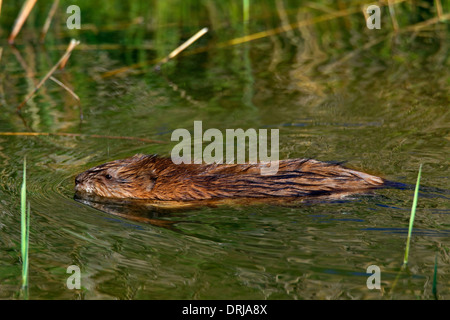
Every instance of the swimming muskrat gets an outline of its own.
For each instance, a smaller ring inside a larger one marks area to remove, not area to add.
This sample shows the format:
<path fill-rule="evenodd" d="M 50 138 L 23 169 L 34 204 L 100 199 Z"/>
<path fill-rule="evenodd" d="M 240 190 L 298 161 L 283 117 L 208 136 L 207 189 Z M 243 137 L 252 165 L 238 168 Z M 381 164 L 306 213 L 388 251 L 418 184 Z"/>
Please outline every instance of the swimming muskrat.
<path fill-rule="evenodd" d="M 375 188 L 382 187 L 386 181 L 382 178 L 358 171 L 345 168 L 340 165 L 309 159 L 298 159 L 280 160 L 278 164 L 278 173 L 271 175 L 261 175 L 260 168 L 270 165 L 262 163 L 254 164 L 174 164 L 170 158 L 165 158 L 152 155 L 138 155 L 129 158 L 110 162 L 92 168 L 78 175 L 75 180 L 75 191 L 115 199 L 136 199 L 184 201 L 232 198 L 302 197 L 327 195 L 341 193 L 345 194 L 360 193 Z"/>

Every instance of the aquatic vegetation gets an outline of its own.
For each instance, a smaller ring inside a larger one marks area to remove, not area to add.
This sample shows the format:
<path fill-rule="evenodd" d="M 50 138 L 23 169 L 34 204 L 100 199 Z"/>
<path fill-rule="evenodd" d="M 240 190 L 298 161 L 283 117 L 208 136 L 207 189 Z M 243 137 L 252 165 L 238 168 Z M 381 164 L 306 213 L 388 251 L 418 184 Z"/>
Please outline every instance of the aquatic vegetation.
<path fill-rule="evenodd" d="M 29 261 L 28 257 L 29 249 L 29 241 L 30 219 L 30 206 L 29 201 L 27 204 L 27 199 L 26 195 L 27 191 L 26 182 L 26 158 L 24 158 L 23 171 L 23 180 L 21 190 L 21 248 L 22 270 L 22 292 L 25 298 L 27 298 L 28 280 L 28 273 Z"/>
<path fill-rule="evenodd" d="M 407 240 L 403 264 L 405 266 L 407 265 L 408 261 L 410 246 L 411 238 L 413 227 L 414 221 L 417 205 L 419 195 L 419 191 L 420 181 L 421 175 L 422 165 L 420 165 L 416 184 L 411 212 L 409 225 L 408 232 Z"/>

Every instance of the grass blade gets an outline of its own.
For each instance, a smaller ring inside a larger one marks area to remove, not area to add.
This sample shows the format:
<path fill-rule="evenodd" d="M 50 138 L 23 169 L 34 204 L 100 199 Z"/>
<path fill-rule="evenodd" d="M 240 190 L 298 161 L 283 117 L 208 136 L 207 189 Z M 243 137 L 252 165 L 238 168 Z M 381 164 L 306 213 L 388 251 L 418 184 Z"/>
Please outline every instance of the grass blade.
<path fill-rule="evenodd" d="M 28 247 L 29 231 L 30 211 L 30 207 L 28 202 L 28 209 L 27 211 L 26 190 L 26 158 L 24 158 L 23 180 L 21 190 L 21 246 L 22 268 L 22 290 L 26 291 L 28 284 Z"/>
<path fill-rule="evenodd" d="M 392 286 L 391 292 L 393 292 L 396 286 L 402 272 L 406 269 L 408 261 L 409 252 L 411 236 L 412 232 L 415 215 L 418 199 L 418 194 L 420 182 L 422 165 L 420 165 L 419 170 L 418 176 L 417 180 L 414 194 L 413 203 L 411 210 L 410 220 L 406 246 L 403 264 L 399 272 L 396 277 Z"/>
<path fill-rule="evenodd" d="M 418 199 L 418 194 L 420 182 L 421 175 L 422 165 L 420 165 L 414 195 L 413 204 L 411 210 L 411 214 L 410 218 L 408 234 L 406 247 L 404 259 L 403 263 L 404 267 L 408 262 L 409 251 L 410 247 L 410 243 L 413 226 L 415 215 Z"/>
<path fill-rule="evenodd" d="M 250 1 L 251 0 L 243 0 L 243 21 L 244 23 L 248 23 L 249 21 L 250 2 Z"/>

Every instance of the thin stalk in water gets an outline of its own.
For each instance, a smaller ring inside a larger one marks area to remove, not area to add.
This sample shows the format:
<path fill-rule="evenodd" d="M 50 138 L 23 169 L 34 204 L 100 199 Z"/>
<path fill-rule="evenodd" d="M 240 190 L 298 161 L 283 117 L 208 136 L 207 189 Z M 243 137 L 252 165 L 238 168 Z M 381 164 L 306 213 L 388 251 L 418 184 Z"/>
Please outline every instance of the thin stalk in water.
<path fill-rule="evenodd" d="M 248 23 L 249 21 L 249 16 L 250 4 L 250 0 L 243 0 L 243 21 L 244 23 Z"/>
<path fill-rule="evenodd" d="M 22 268 L 22 290 L 26 293 L 28 286 L 28 263 L 29 265 L 28 256 L 29 240 L 30 218 L 30 205 L 27 206 L 26 195 L 26 158 L 24 158 L 23 181 L 21 189 L 21 246 Z"/>
<path fill-rule="evenodd" d="M 393 292 L 397 284 L 399 278 L 402 272 L 406 269 L 408 261 L 409 252 L 411 236 L 412 232 L 415 215 L 418 199 L 418 194 L 420 182 L 422 165 L 420 165 L 419 170 L 418 176 L 416 184 L 414 196 L 413 200 L 413 204 L 411 210 L 410 220 L 406 246 L 403 264 L 399 272 L 396 277 L 392 286 L 391 292 Z"/>
<path fill-rule="evenodd" d="M 413 204 L 412 206 L 410 220 L 406 247 L 404 259 L 403 264 L 403 266 L 406 266 L 408 262 L 409 251 L 410 247 L 410 243 L 413 226 L 415 215 L 418 199 L 418 194 L 420 182 L 421 175 L 422 165 L 420 165 L 414 195 Z"/>

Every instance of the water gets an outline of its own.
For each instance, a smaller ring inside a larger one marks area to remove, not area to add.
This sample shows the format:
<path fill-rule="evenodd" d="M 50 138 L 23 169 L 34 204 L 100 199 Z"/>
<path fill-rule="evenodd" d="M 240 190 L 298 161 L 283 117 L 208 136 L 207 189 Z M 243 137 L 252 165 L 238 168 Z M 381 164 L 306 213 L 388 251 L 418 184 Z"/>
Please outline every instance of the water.
<path fill-rule="evenodd" d="M 31 206 L 30 255 L 30 298 L 38 299 L 433 299 L 432 286 L 435 258 L 438 262 L 438 299 L 449 299 L 450 271 L 449 267 L 450 207 L 449 155 L 450 143 L 448 25 L 424 32 L 375 36 L 362 28 L 350 31 L 331 27 L 337 21 L 315 25 L 272 36 L 234 46 L 223 46 L 223 41 L 241 36 L 241 31 L 217 26 L 190 52 L 163 66 L 161 73 L 153 73 L 151 65 L 106 78 L 104 72 L 169 53 L 182 40 L 168 36 L 181 33 L 184 39 L 197 31 L 196 25 L 186 25 L 184 29 L 169 24 L 145 35 L 158 43 L 149 49 L 134 32 L 142 29 L 135 25 L 101 32 L 95 37 L 86 31 L 79 36 L 83 42 L 94 46 L 74 52 L 66 69 L 55 74 L 80 96 L 83 120 L 75 100 L 57 85 L 48 82 L 18 117 L 14 110 L 33 86 L 30 78 L 40 79 L 62 53 L 51 43 L 44 49 L 32 44 L 33 30 L 26 30 L 16 49 L 35 76 L 27 76 L 15 50 L 2 44 L 0 132 L 21 132 L 82 133 L 83 137 L 41 136 L 0 136 L 0 299 L 17 299 L 20 286 L 20 192 L 23 158 L 27 156 L 28 196 Z M 169 141 L 172 131 L 179 128 L 192 130 L 195 119 L 203 121 L 203 129 L 275 128 L 280 130 L 280 158 L 314 158 L 325 161 L 344 161 L 346 165 L 411 186 L 415 183 L 419 166 L 423 163 L 422 190 L 415 221 L 408 270 L 400 275 L 396 288 L 392 289 L 403 259 L 413 191 L 410 187 L 378 190 L 372 194 L 342 200 L 292 205 L 249 205 L 231 204 L 149 213 L 147 223 L 101 211 L 74 200 L 73 181 L 76 174 L 100 163 L 141 153 L 168 155 L 176 142 Z M 78 265 L 82 270 L 81 290 L 68 290 L 66 268 L 71 265 Z M 381 290 L 368 290 L 366 283 L 370 264 L 381 268 Z M 256 14 L 255 21 L 249 28 L 248 33 L 266 30 L 267 15 Z M 92 137 L 92 135 L 136 137 L 164 141 L 160 143 Z M 137 38 L 135 47 L 128 43 L 110 50 L 94 47 L 97 43 L 122 43 Z M 55 35 L 48 35 L 63 48 L 68 41 Z M 379 44 L 360 49 L 374 37 Z"/>

